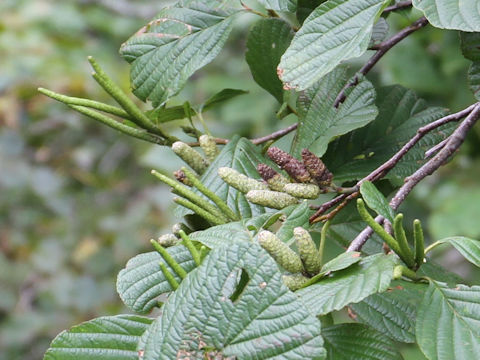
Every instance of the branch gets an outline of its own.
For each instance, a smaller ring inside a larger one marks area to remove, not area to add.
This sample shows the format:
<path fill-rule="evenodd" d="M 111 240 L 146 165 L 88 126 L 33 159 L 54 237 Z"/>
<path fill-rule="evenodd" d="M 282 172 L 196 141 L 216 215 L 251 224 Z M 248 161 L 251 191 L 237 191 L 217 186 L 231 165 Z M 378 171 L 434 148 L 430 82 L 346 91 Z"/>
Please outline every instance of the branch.
<path fill-rule="evenodd" d="M 279 130 L 268 135 L 263 137 L 252 139 L 251 142 L 256 145 L 264 143 L 268 141 L 277 139 L 289 133 L 294 130 L 298 127 L 298 123 L 295 123 L 286 128 Z"/>
<path fill-rule="evenodd" d="M 407 152 L 417 144 L 425 135 L 441 126 L 453 121 L 458 121 L 472 112 L 477 105 L 476 103 L 467 108 L 456 113 L 448 115 L 424 126 L 418 129 L 414 137 L 409 140 L 403 147 L 388 160 L 365 177 L 358 181 L 354 187 L 355 191 L 350 196 L 347 194 L 342 194 L 327 202 L 321 205 L 315 214 L 311 216 L 310 221 L 312 223 L 322 220 L 321 215 L 329 209 L 342 201 L 347 200 L 347 196 L 349 196 L 349 200 L 355 198 L 358 194 L 361 184 L 365 181 L 369 181 L 373 182 L 378 180 L 385 176 L 392 168 L 394 168 Z"/>
<path fill-rule="evenodd" d="M 395 195 L 390 202 L 391 207 L 396 210 L 415 186 L 422 180 L 433 173 L 444 164 L 449 157 L 459 148 L 464 141 L 468 132 L 478 120 L 480 117 L 480 103 L 477 103 L 459 113 L 463 113 L 470 108 L 470 112 L 467 117 L 448 138 L 443 148 L 430 160 L 409 177 L 405 179 L 405 182 Z M 371 235 L 373 234 L 373 230 L 368 226 L 354 239 L 346 251 L 359 251 Z M 376 216 L 375 221 L 381 224 L 385 219 L 381 216 Z"/>
<path fill-rule="evenodd" d="M 399 2 L 394 5 L 387 7 L 383 10 L 383 14 L 406 8 L 412 6 L 412 1 L 402 1 L 404 2 Z"/>
<path fill-rule="evenodd" d="M 335 100 L 334 106 L 337 107 L 345 100 L 346 96 L 346 90 L 358 84 L 359 79 L 359 75 L 366 75 L 383 56 L 394 46 L 407 37 L 407 36 L 428 24 L 428 20 L 424 17 L 422 17 L 409 26 L 405 28 L 390 38 L 372 48 L 373 49 L 378 50 L 358 72 L 350 82 L 346 84 L 344 88 L 340 92 Z"/>

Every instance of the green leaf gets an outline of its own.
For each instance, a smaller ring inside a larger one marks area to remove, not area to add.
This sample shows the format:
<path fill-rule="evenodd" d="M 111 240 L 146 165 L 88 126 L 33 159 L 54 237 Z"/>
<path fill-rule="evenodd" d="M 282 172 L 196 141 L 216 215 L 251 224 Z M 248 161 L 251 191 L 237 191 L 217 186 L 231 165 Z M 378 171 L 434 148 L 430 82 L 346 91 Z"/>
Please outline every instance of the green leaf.
<path fill-rule="evenodd" d="M 325 340 L 325 345 L 328 355 L 327 359 L 332 360 L 402 360 L 403 358 L 395 347 L 395 345 L 381 333 L 362 324 L 348 323 L 336 325 L 323 329 L 322 334 Z"/>
<path fill-rule="evenodd" d="M 360 302 L 371 294 L 386 291 L 393 277 L 393 270 L 396 260 L 392 255 L 376 254 L 362 259 L 361 261 L 343 270 L 336 272 L 330 277 L 324 279 L 319 282 L 298 291 L 296 293 L 311 312 L 317 315 L 323 315 L 335 310 L 339 310 L 351 303 Z"/>
<path fill-rule="evenodd" d="M 321 4 L 325 2 L 327 0 L 297 0 L 297 9 L 296 16 L 300 24 L 304 24 L 303 23 L 308 16 L 313 12 L 313 10 Z"/>
<path fill-rule="evenodd" d="M 456 237 L 451 237 L 439 240 L 438 243 L 443 244 L 448 243 L 455 247 L 468 261 L 477 266 L 480 267 L 480 241 L 465 237 L 458 236 Z"/>
<path fill-rule="evenodd" d="M 415 93 L 400 86 L 392 86 L 381 89 L 377 94 L 377 104 L 379 113 L 376 119 L 366 126 L 341 137 L 330 144 L 323 159 L 327 166 L 334 174 L 335 181 L 339 183 L 363 178 L 393 156 L 407 142 L 414 136 L 419 128 L 446 115 L 447 110 L 436 107 L 428 107 L 425 101 L 417 97 Z M 391 179 L 402 179 L 411 174 L 425 163 L 424 152 L 448 136 L 452 130 L 452 125 L 445 125 L 428 134 L 416 145 L 403 158 L 384 178 Z"/>
<path fill-rule="evenodd" d="M 426 284 L 408 282 L 406 281 L 393 281 L 387 291 L 369 296 L 361 302 L 350 305 L 351 308 L 357 316 L 357 320 L 367 324 L 368 325 L 393 339 L 400 342 L 411 343 L 415 342 L 415 326 L 417 313 L 417 309 L 422 299 L 427 286 Z"/>
<path fill-rule="evenodd" d="M 345 134 L 357 128 L 364 126 L 375 119 L 378 113 L 375 103 L 375 90 L 373 86 L 368 80 L 364 79 L 350 92 L 344 102 L 336 109 L 334 105 L 337 96 L 347 82 L 347 68 L 342 66 L 337 68 L 299 96 L 298 101 L 299 125 L 292 149 L 293 156 L 299 156 L 303 148 L 307 148 L 319 157 L 324 154 L 330 141 L 337 136 Z"/>
<path fill-rule="evenodd" d="M 261 19 L 254 24 L 248 33 L 246 46 L 247 50 L 245 56 L 255 82 L 270 93 L 281 103 L 283 103 L 283 96 L 284 92 L 282 83 L 278 77 L 276 70 L 281 57 L 289 45 L 292 39 L 294 34 L 290 25 L 281 19 L 273 18 L 269 19 Z"/>
<path fill-rule="evenodd" d="M 315 212 L 309 208 L 309 204 L 306 202 L 304 202 L 299 205 L 294 207 L 294 209 L 287 217 L 281 226 L 276 233 L 276 235 L 281 241 L 286 242 L 293 241 L 293 229 L 297 227 L 309 228 L 309 219 L 311 215 Z"/>
<path fill-rule="evenodd" d="M 258 2 L 264 6 L 265 6 L 265 8 L 277 11 L 281 11 L 294 12 L 296 9 L 297 3 L 296 5 L 296 0 L 258 0 Z"/>
<path fill-rule="evenodd" d="M 261 179 L 256 169 L 257 163 L 266 163 L 276 169 L 276 165 L 262 155 L 259 147 L 252 144 L 250 140 L 234 136 L 222 150 L 200 179 L 205 186 L 210 189 L 214 189 L 216 194 L 229 205 L 229 207 L 242 216 L 242 218 L 249 218 L 257 216 L 266 212 L 265 207 L 250 203 L 246 200 L 245 195 L 229 185 L 218 176 L 218 168 L 223 167 L 227 167 L 232 168 L 243 174 L 256 179 Z M 179 207 L 177 212 L 177 216 L 182 216 L 189 212 L 187 209 Z M 207 199 L 198 190 L 194 191 Z"/>
<path fill-rule="evenodd" d="M 474 61 L 480 61 L 480 33 L 460 32 L 461 48 L 462 53 L 465 58 Z"/>
<path fill-rule="evenodd" d="M 137 344 L 141 336 L 152 322 L 152 319 L 144 317 L 132 315 L 119 315 L 113 316 L 100 317 L 73 327 L 70 330 L 60 333 L 52 342 L 44 357 L 44 360 L 95 360 L 99 359 L 132 360 L 138 360 Z"/>
<path fill-rule="evenodd" d="M 179 283 L 181 280 L 163 259 L 158 252 L 148 252 L 136 256 L 128 261 L 125 268 L 120 271 L 117 278 L 117 291 L 124 304 L 132 310 L 139 313 L 145 313 L 150 311 L 157 303 L 157 297 L 162 294 L 173 291 L 160 268 L 159 264 L 163 263 L 174 276 Z M 187 248 L 182 245 L 167 248 L 167 252 L 176 260 L 185 271 L 189 272 L 195 268 L 195 264 L 190 253 Z"/>
<path fill-rule="evenodd" d="M 388 202 L 381 192 L 376 188 L 374 184 L 369 181 L 364 181 L 360 187 L 360 191 L 362 196 L 369 208 L 373 209 L 377 214 L 381 215 L 393 223 L 395 215 L 393 210 L 390 206 Z"/>
<path fill-rule="evenodd" d="M 478 0 L 413 0 L 413 6 L 422 11 L 431 24 L 437 28 L 459 30 L 473 32 L 480 31 L 480 8 Z"/>
<path fill-rule="evenodd" d="M 149 118 L 156 123 L 162 123 L 180 119 L 186 118 L 185 108 L 182 104 L 178 106 L 168 107 L 160 107 L 160 108 L 148 111 L 146 113 Z M 248 93 L 248 91 L 241 90 L 237 89 L 227 89 L 222 90 L 208 99 L 202 107 L 202 113 L 216 106 L 237 96 L 242 95 Z"/>
<path fill-rule="evenodd" d="M 188 275 L 165 305 L 162 316 L 156 319 L 143 338 L 144 348 L 144 360 L 162 359 L 174 359 L 186 354 L 195 359 L 204 358 L 206 350 L 213 357 L 218 356 L 224 358 L 230 356 L 242 359 L 324 359 L 326 354 L 320 334 L 320 323 L 283 284 L 275 263 L 265 251 L 255 244 L 244 242 L 238 242 L 212 250 L 202 265 Z"/>
<path fill-rule="evenodd" d="M 142 28 L 125 43 L 121 46 L 120 55 L 132 65 L 130 74 L 133 93 L 143 101 L 151 100 L 154 107 L 161 105 L 181 90 L 189 77 L 197 70 L 212 61 L 219 53 L 228 37 L 232 27 L 232 12 L 216 10 L 199 1 L 193 1 L 188 4 L 189 7 L 181 7 L 180 3 L 174 6 L 162 9 L 155 19 Z"/>
<path fill-rule="evenodd" d="M 454 288 L 449 288 L 446 284 L 435 281 L 431 281 L 418 311 L 416 327 L 416 337 L 420 348 L 427 357 L 432 360 L 454 360 L 477 359 L 480 351 L 480 286 L 469 287 L 464 285 L 458 285 Z"/>
<path fill-rule="evenodd" d="M 382 17 L 381 16 L 375 24 L 372 31 L 372 36 L 370 40 L 369 47 L 380 43 L 384 40 L 385 40 L 388 34 L 389 30 L 389 26 L 385 18 Z"/>
<path fill-rule="evenodd" d="M 345 252 L 326 263 L 322 266 L 320 274 L 324 275 L 333 272 L 342 270 L 347 268 L 354 264 L 359 262 L 362 258 L 360 257 L 361 253 L 359 252 Z"/>
<path fill-rule="evenodd" d="M 472 63 L 469 69 L 468 74 L 468 78 L 469 86 L 474 95 L 477 100 L 480 100 L 480 61 L 477 61 Z"/>
<path fill-rule="evenodd" d="M 371 36 L 373 26 L 377 18 L 389 0 L 329 0 L 316 8 L 305 21 L 303 25 L 296 34 L 290 46 L 282 57 L 279 67 L 278 73 L 286 88 L 294 88 L 298 90 L 303 90 L 311 86 L 343 61 L 360 56 L 367 50 Z"/>

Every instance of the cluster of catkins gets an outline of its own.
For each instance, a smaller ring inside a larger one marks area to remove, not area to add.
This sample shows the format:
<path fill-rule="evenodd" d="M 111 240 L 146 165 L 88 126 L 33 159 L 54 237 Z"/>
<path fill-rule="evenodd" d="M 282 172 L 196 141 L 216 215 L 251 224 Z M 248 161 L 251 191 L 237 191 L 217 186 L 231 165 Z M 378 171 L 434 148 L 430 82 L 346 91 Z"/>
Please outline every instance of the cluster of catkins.
<path fill-rule="evenodd" d="M 222 167 L 218 169 L 219 176 L 227 183 L 241 192 L 246 194 L 246 198 L 251 202 L 259 205 L 277 209 L 282 209 L 290 205 L 298 203 L 299 199 L 314 199 L 318 197 L 320 193 L 327 191 L 332 181 L 333 175 L 326 167 L 322 160 L 307 149 L 302 149 L 302 162 L 286 152 L 276 147 L 270 147 L 267 151 L 267 156 L 289 175 L 290 179 L 279 173 L 267 165 L 262 163 L 258 164 L 257 169 L 259 174 L 264 181 L 253 179 L 230 168 Z"/>
<path fill-rule="evenodd" d="M 291 274 L 283 276 L 283 280 L 286 286 L 293 291 L 305 286 L 310 280 L 314 276 L 320 273 L 322 265 L 321 262 L 321 256 L 317 248 L 308 231 L 300 227 L 296 227 L 293 232 L 294 238 L 298 253 L 291 249 L 286 243 L 282 241 L 272 232 L 265 230 L 260 231 L 257 236 L 258 242 L 274 259 L 280 266 Z"/>

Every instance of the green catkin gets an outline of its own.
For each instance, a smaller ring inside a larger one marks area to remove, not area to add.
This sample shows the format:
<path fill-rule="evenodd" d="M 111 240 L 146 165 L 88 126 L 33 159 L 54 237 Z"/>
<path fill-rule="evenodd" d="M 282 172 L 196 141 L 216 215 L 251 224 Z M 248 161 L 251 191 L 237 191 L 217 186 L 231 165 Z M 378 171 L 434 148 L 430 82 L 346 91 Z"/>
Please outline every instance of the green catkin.
<path fill-rule="evenodd" d="M 276 237 L 275 234 L 265 230 L 262 230 L 257 236 L 259 244 L 272 256 L 279 265 L 289 272 L 294 273 L 298 273 L 303 272 L 304 268 L 301 260 L 297 253 Z"/>
<path fill-rule="evenodd" d="M 175 259 L 169 254 L 165 248 L 153 239 L 150 240 L 150 241 L 152 245 L 155 249 L 161 256 L 164 260 L 174 271 L 181 279 L 183 279 L 187 276 L 187 272 L 182 268 L 181 267 Z"/>
<path fill-rule="evenodd" d="M 202 157 L 203 156 L 187 144 L 178 140 L 177 142 L 173 143 L 172 148 L 173 151 L 198 174 L 201 175 L 205 172 L 209 165 L 208 161 Z"/>
<path fill-rule="evenodd" d="M 271 208 L 278 209 L 282 209 L 288 206 L 293 205 L 298 203 L 298 199 L 286 193 L 267 190 L 250 190 L 246 195 L 247 200 L 255 204 Z"/>
<path fill-rule="evenodd" d="M 165 277 L 165 278 L 173 290 L 175 290 L 178 288 L 179 284 L 178 282 L 173 275 L 167 268 L 164 263 L 159 263 L 160 267 L 161 270 Z"/>
<path fill-rule="evenodd" d="M 420 220 L 416 219 L 415 219 L 413 223 L 414 233 L 414 239 L 415 257 L 415 261 L 417 265 L 417 268 L 421 266 L 423 264 L 425 255 L 424 240 L 423 230 L 421 224 Z"/>
<path fill-rule="evenodd" d="M 191 187 L 192 185 L 192 184 L 187 178 L 185 174 L 182 170 L 177 170 L 173 172 L 174 177 L 180 182 L 185 185 Z"/>
<path fill-rule="evenodd" d="M 188 200 L 183 198 L 176 197 L 172 199 L 176 203 L 186 208 L 191 210 L 206 220 L 210 223 L 215 226 L 218 225 L 222 225 L 226 223 L 226 221 L 221 218 L 210 213 L 204 209 L 199 206 Z"/>
<path fill-rule="evenodd" d="M 203 245 L 200 248 L 200 258 L 202 262 L 206 256 L 207 256 L 209 252 L 209 248 Z"/>
<path fill-rule="evenodd" d="M 199 143 L 206 156 L 208 160 L 208 161 L 213 162 L 219 153 L 219 150 L 213 137 L 212 137 L 208 135 L 203 135 L 199 137 Z"/>
<path fill-rule="evenodd" d="M 404 260 L 408 267 L 412 268 L 415 264 L 414 257 L 408 244 L 408 241 L 406 237 L 405 232 L 403 228 L 403 214 L 398 214 L 394 219 L 393 227 L 395 238 L 398 244 L 401 251 L 401 255 L 402 260 Z"/>
<path fill-rule="evenodd" d="M 220 167 L 218 170 L 218 174 L 222 179 L 224 181 L 231 186 L 243 193 L 247 193 L 251 190 L 267 190 L 268 186 L 264 183 L 254 179 L 250 178 L 246 175 L 242 174 L 235 170 L 227 167 Z"/>
<path fill-rule="evenodd" d="M 315 184 L 290 183 L 284 186 L 284 191 L 288 194 L 298 198 L 311 199 L 316 199 L 320 193 L 320 188 Z"/>
<path fill-rule="evenodd" d="M 183 230 L 180 230 L 180 235 L 183 240 L 183 243 L 185 247 L 189 250 L 196 265 L 199 266 L 201 263 L 201 257 L 199 252 L 191 240 Z"/>
<path fill-rule="evenodd" d="M 178 244 L 181 241 L 173 234 L 165 234 L 161 236 L 160 236 L 157 241 L 162 247 L 167 248 Z"/>
<path fill-rule="evenodd" d="M 236 215 L 221 198 L 212 191 L 205 186 L 192 172 L 187 169 L 183 167 L 181 170 L 184 174 L 189 182 L 208 198 L 213 201 L 218 208 L 232 221 L 236 221 L 240 220 L 237 214 Z"/>
<path fill-rule="evenodd" d="M 294 274 L 292 275 L 283 275 L 282 278 L 283 282 L 291 291 L 295 291 L 303 287 L 309 280 L 310 279 L 306 277 L 301 274 Z"/>
<path fill-rule="evenodd" d="M 296 243 L 299 255 L 303 263 L 305 269 L 310 275 L 314 275 L 321 271 L 321 262 L 319 256 L 318 251 L 313 240 L 310 235 L 309 232 L 301 227 L 296 227 L 293 231 L 294 236 Z"/>

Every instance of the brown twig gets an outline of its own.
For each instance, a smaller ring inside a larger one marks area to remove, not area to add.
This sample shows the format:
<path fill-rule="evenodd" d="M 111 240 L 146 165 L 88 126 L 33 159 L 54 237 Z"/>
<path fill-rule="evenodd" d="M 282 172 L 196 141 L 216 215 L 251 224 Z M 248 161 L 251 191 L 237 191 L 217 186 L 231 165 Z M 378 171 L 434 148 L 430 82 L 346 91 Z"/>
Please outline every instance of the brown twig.
<path fill-rule="evenodd" d="M 258 138 L 252 139 L 251 142 L 256 145 L 264 143 L 268 141 L 277 139 L 289 133 L 294 130 L 298 127 L 298 123 L 295 123 L 286 128 L 277 131 L 265 136 Z"/>
<path fill-rule="evenodd" d="M 470 112 L 466 118 L 449 137 L 443 148 L 430 160 L 405 180 L 404 184 L 400 188 L 390 202 L 391 207 L 396 210 L 416 185 L 422 180 L 433 173 L 445 163 L 448 159 L 461 145 L 464 141 L 468 132 L 478 120 L 480 117 L 480 103 L 476 103 L 468 108 Z M 370 227 L 366 227 L 351 243 L 346 251 L 359 251 L 374 232 Z M 381 224 L 385 219 L 381 216 L 376 216 L 375 221 Z"/>
<path fill-rule="evenodd" d="M 364 76 L 368 73 L 383 56 L 394 46 L 407 37 L 407 36 L 428 24 L 428 20 L 424 17 L 422 17 L 409 26 L 403 29 L 395 35 L 376 46 L 371 48 L 377 51 L 358 72 L 350 82 L 345 85 L 338 95 L 334 102 L 334 106 L 337 107 L 345 100 L 346 96 L 346 90 L 358 84 L 360 75 Z"/>
<path fill-rule="evenodd" d="M 416 134 L 396 153 L 388 160 L 365 177 L 359 180 L 353 188 L 356 192 L 360 189 L 360 185 L 365 181 L 377 181 L 383 177 L 393 168 L 394 168 L 407 152 L 415 146 L 425 135 L 441 126 L 453 121 L 458 121 L 469 114 L 478 104 L 473 104 L 467 108 L 456 113 L 448 115 L 432 122 L 418 129 Z M 321 205 L 315 214 L 311 216 L 310 221 L 311 223 L 318 222 L 317 218 L 321 216 L 329 209 L 347 198 L 347 194 L 341 194 L 335 198 Z"/>
<path fill-rule="evenodd" d="M 401 1 L 403 2 L 399 2 L 394 5 L 387 7 L 383 10 L 383 14 L 402 9 L 413 6 L 412 5 L 412 1 Z"/>

